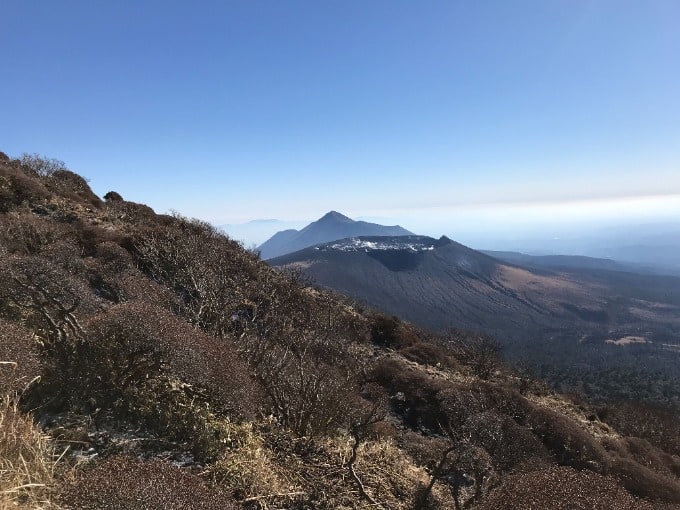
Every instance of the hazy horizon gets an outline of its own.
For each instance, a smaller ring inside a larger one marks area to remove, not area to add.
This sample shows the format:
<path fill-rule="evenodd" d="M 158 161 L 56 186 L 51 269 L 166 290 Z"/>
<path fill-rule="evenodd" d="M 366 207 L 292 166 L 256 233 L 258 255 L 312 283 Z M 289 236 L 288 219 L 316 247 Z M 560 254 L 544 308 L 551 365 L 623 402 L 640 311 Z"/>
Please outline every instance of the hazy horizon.
<path fill-rule="evenodd" d="M 3 81 L 2 107 L 4 124 L 0 149 L 16 158 L 26 151 L 64 160 L 72 170 L 85 176 L 100 196 L 113 189 L 129 200 L 146 203 L 160 213 L 172 210 L 218 224 L 237 224 L 265 217 L 307 223 L 333 208 L 351 217 L 381 218 L 421 233 L 447 235 L 475 245 L 496 239 L 496 245 L 533 234 L 559 236 L 573 229 L 669 221 L 680 216 L 680 67 L 673 65 L 680 51 L 680 4 L 672 0 L 540 2 L 410 2 L 394 1 L 318 3 L 308 1 L 227 3 L 206 0 L 195 5 L 149 1 L 104 4 L 78 0 L 55 4 L 9 0 L 4 7 L 6 23 L 0 35 L 0 63 L 12 78 Z"/>
<path fill-rule="evenodd" d="M 437 222 L 422 220 L 418 222 L 415 217 L 358 216 L 351 219 L 387 225 L 399 225 L 419 235 L 426 235 L 437 238 L 443 235 L 475 249 L 519 252 L 531 255 L 574 255 L 604 258 L 637 264 L 644 267 L 674 274 L 680 274 L 680 262 L 676 256 L 680 251 L 680 219 L 676 216 L 614 218 L 595 222 L 583 216 L 580 221 L 550 222 L 547 217 L 537 218 L 530 224 L 520 221 L 513 223 L 494 222 L 493 216 L 488 217 L 483 228 L 473 227 L 466 223 L 465 215 L 460 215 L 455 219 L 440 218 Z M 277 232 L 290 229 L 299 230 L 319 218 L 321 214 L 317 217 L 302 221 L 256 220 L 247 223 L 218 225 L 231 237 L 240 241 L 247 247 L 259 246 Z"/>

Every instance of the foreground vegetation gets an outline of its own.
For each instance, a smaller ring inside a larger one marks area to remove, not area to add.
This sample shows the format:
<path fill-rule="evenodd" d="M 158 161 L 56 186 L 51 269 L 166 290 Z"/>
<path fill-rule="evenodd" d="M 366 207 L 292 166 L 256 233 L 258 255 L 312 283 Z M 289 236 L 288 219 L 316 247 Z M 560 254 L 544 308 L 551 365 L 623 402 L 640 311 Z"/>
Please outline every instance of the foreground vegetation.
<path fill-rule="evenodd" d="M 447 338 L 436 338 L 392 317 L 354 307 L 347 300 L 307 286 L 299 274 L 275 272 L 256 256 L 203 222 L 158 214 L 111 191 L 103 200 L 94 195 L 84 179 L 66 169 L 61 162 L 30 155 L 13 161 L 0 155 L 0 507 L 120 509 L 149 508 L 523 508 L 673 508 L 680 505 L 680 433 L 675 412 L 650 407 L 638 413 L 636 405 L 596 407 L 555 395 L 539 383 L 506 370 L 497 362 L 498 344 L 481 335 L 453 331 Z"/>

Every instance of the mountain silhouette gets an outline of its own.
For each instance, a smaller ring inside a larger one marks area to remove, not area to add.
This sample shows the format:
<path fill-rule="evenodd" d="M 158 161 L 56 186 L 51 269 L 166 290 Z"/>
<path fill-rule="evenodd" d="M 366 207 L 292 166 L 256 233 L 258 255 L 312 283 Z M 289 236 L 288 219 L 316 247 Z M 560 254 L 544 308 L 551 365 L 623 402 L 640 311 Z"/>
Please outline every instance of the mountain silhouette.
<path fill-rule="evenodd" d="M 294 252 L 312 246 L 350 237 L 367 236 L 397 236 L 412 235 L 414 234 L 398 225 L 392 226 L 387 226 L 361 221 L 356 221 L 336 211 L 330 211 L 318 220 L 311 223 L 301 230 L 289 229 L 278 232 L 262 244 L 258 248 L 263 259 L 268 259 Z"/>

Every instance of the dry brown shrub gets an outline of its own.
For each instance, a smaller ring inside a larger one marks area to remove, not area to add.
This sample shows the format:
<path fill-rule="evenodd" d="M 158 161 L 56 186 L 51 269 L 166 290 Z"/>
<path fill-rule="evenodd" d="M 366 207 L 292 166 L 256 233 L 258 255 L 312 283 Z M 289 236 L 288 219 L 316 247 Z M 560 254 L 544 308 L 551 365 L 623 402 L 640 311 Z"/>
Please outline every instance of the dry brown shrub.
<path fill-rule="evenodd" d="M 611 463 L 610 474 L 618 479 L 623 486 L 631 493 L 644 498 L 652 500 L 658 500 L 680 505 L 680 482 L 678 478 L 665 476 L 650 469 L 628 458 L 622 458 L 614 456 Z"/>
<path fill-rule="evenodd" d="M 30 415 L 23 414 L 15 406 L 11 405 L 8 398 L 0 398 L 0 508 L 14 508 L 18 507 L 35 508 L 55 508 L 50 499 L 50 493 L 55 481 L 55 470 L 58 460 L 53 445 L 34 423 Z"/>
<path fill-rule="evenodd" d="M 391 358 L 383 358 L 376 363 L 370 375 L 371 379 L 384 387 L 391 397 L 392 408 L 403 417 L 404 421 L 412 428 L 426 427 L 437 431 L 444 418 L 440 403 L 440 392 L 446 388 L 450 387 L 450 383 L 430 376 L 412 368 L 402 361 Z"/>
<path fill-rule="evenodd" d="M 477 445 L 481 446 L 490 456 L 493 466 L 496 471 L 504 472 L 523 467 L 529 464 L 536 466 L 549 463 L 549 452 L 537 437 L 528 429 L 519 425 L 509 417 L 498 414 L 494 411 L 487 411 L 470 417 L 465 427 L 469 432 L 471 440 Z"/>
<path fill-rule="evenodd" d="M 262 271 L 255 257 L 245 252 L 239 244 L 230 240 L 207 223 L 178 216 L 164 219 L 135 235 L 132 247 L 140 267 L 149 277 L 173 290 L 177 295 L 182 306 L 180 315 L 209 333 L 224 337 L 236 327 L 232 318 L 236 314 L 244 312 L 247 306 L 266 306 L 262 295 L 268 293 L 269 288 L 266 282 L 258 281 Z M 275 280 L 274 275 L 270 269 L 265 279 Z"/>
<path fill-rule="evenodd" d="M 134 268 L 134 261 L 129 252 L 117 243 L 112 241 L 104 241 L 97 244 L 96 257 L 107 271 L 113 274 L 121 274 L 125 271 Z"/>
<path fill-rule="evenodd" d="M 119 302 L 130 302 L 134 301 L 151 303 L 165 310 L 172 311 L 179 310 L 181 306 L 178 301 L 177 296 L 168 288 L 158 283 L 151 280 L 140 272 L 135 270 L 128 272 L 124 272 L 117 278 L 112 278 L 108 281 L 116 290 Z"/>
<path fill-rule="evenodd" d="M 396 349 L 401 349 L 420 343 L 420 339 L 410 327 L 394 316 L 389 316 L 377 313 L 371 319 L 370 334 L 371 341 L 375 344 L 384 347 Z"/>
<path fill-rule="evenodd" d="M 63 484 L 57 497 L 58 502 L 66 509 L 99 510 L 169 510 L 173 509 L 182 510 L 189 508 L 199 510 L 227 510 L 237 508 L 233 500 L 221 489 L 211 486 L 198 476 L 163 460 L 152 460 L 146 461 L 124 456 L 114 456 L 96 464 L 94 467 L 81 469 L 73 479 Z"/>
<path fill-rule="evenodd" d="M 108 218 L 118 220 L 135 225 L 142 225 L 146 222 L 155 221 L 157 217 L 153 209 L 146 205 L 128 201 L 107 200 L 104 205 L 104 209 Z"/>
<path fill-rule="evenodd" d="M 646 440 L 634 437 L 624 437 L 619 439 L 609 438 L 603 439 L 603 444 L 607 450 L 611 451 L 617 456 L 634 460 L 638 463 L 662 474 L 666 476 L 675 477 L 680 477 L 680 457 L 671 455 L 653 445 Z"/>
<path fill-rule="evenodd" d="M 556 458 L 559 463 L 579 469 L 584 468 L 599 472 L 606 472 L 609 459 L 606 451 L 597 439 L 580 427 L 576 422 L 565 416 L 546 408 L 536 407 L 527 419 L 527 425 L 542 441 L 545 446 Z"/>
<path fill-rule="evenodd" d="M 102 206 L 102 202 L 100 198 L 95 195 L 85 179 L 79 175 L 66 169 L 58 169 L 53 172 L 43 181 L 49 190 L 65 198 L 78 202 L 83 202 L 98 208 Z"/>
<path fill-rule="evenodd" d="M 69 234 L 65 226 L 51 220 L 26 211 L 14 211 L 0 217 L 0 238 L 10 253 L 15 253 L 32 255 L 40 253 L 57 241 L 66 238 Z"/>
<path fill-rule="evenodd" d="M 640 402 L 624 402 L 614 406 L 600 409 L 598 413 L 601 420 L 611 425 L 620 433 L 624 435 L 638 437 L 647 440 L 656 446 L 673 455 L 680 456 L 680 428 L 678 424 L 680 420 L 680 411 Z"/>
<path fill-rule="evenodd" d="M 476 509 L 483 510 L 525 510 L 530 509 L 555 510 L 651 510 L 655 508 L 650 504 L 634 497 L 617 484 L 615 480 L 589 471 L 579 471 L 566 467 L 555 467 L 543 470 L 517 473 L 506 478 L 499 487 L 491 492 Z"/>
<path fill-rule="evenodd" d="M 108 241 L 116 242 L 119 238 L 119 234 L 103 228 L 88 223 L 81 218 L 76 218 L 71 223 L 70 227 L 72 234 L 78 245 L 81 251 L 81 256 L 86 257 L 96 256 L 98 244 Z"/>
<path fill-rule="evenodd" d="M 37 176 L 30 175 L 23 171 L 15 165 L 11 164 L 0 164 L 0 211 L 5 212 L 14 208 L 26 201 L 31 201 L 35 202 L 47 199 L 51 195 Z"/>
<path fill-rule="evenodd" d="M 460 331 L 454 330 L 449 332 L 446 338 L 446 344 L 458 361 L 469 367 L 474 375 L 484 380 L 489 379 L 494 372 L 500 367 L 500 354 L 502 347 L 498 341 L 491 337 L 485 334 L 473 333 L 464 333 Z"/>
<path fill-rule="evenodd" d="M 399 350 L 399 352 L 406 358 L 421 364 L 442 367 L 453 368 L 457 368 L 458 366 L 454 358 L 446 353 L 443 349 L 436 345 L 429 343 L 420 341 Z"/>
<path fill-rule="evenodd" d="M 123 197 L 117 192 L 113 191 L 110 191 L 105 194 L 103 198 L 107 201 L 116 202 L 120 202 L 124 201 Z"/>
<path fill-rule="evenodd" d="M 0 319 L 0 398 L 6 395 L 12 395 L 20 393 L 40 374 L 40 368 L 38 358 L 38 351 L 35 338 L 29 331 L 17 324 Z"/>
<path fill-rule="evenodd" d="M 40 177 L 48 177 L 58 171 L 62 171 L 66 170 L 65 162 L 54 158 L 49 158 L 36 153 L 32 154 L 24 153 L 18 161 L 22 170 L 31 175 L 34 175 Z"/>
<path fill-rule="evenodd" d="M 148 303 L 132 302 L 114 306 L 87 324 L 88 336 L 82 350 L 82 379 L 86 388 L 103 400 L 99 405 L 108 408 L 119 399 L 128 397 L 164 372 L 178 378 L 186 384 L 183 388 L 196 398 L 206 400 L 216 411 L 227 412 L 238 417 L 252 416 L 257 408 L 258 388 L 248 374 L 248 369 L 238 358 L 234 349 L 229 344 L 207 335 L 166 311 Z"/>
<path fill-rule="evenodd" d="M 439 461 L 444 450 L 449 446 L 449 442 L 443 437 L 431 436 L 425 436 L 419 433 L 411 431 L 406 431 L 398 439 L 400 447 L 413 458 L 417 465 L 425 467 L 429 470 L 433 469 Z"/>
<path fill-rule="evenodd" d="M 39 335 L 43 343 L 52 340 L 49 336 L 58 334 L 68 321 L 73 321 L 70 325 L 77 329 L 77 321 L 73 313 L 77 313 L 81 316 L 94 313 L 99 309 L 99 304 L 93 294 L 88 290 L 86 282 L 77 275 L 70 274 L 69 270 L 45 258 L 36 256 L 12 256 L 0 261 L 0 310 L 5 316 L 21 318 L 24 324 Z"/>
<path fill-rule="evenodd" d="M 392 424 L 385 421 L 378 421 L 367 426 L 365 434 L 367 438 L 375 441 L 380 440 L 384 440 L 395 439 L 397 436 L 397 431 L 396 427 Z"/>

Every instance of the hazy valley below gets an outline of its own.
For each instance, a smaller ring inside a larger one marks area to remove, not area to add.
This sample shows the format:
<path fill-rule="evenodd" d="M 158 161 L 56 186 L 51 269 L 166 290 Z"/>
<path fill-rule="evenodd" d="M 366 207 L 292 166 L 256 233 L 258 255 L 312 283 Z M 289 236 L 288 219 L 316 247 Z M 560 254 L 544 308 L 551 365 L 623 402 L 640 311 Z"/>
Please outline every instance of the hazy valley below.
<path fill-rule="evenodd" d="M 359 302 L 441 333 L 451 328 L 486 332 L 501 342 L 506 359 L 549 380 L 563 391 L 580 391 L 597 400 L 624 398 L 638 391 L 654 401 L 680 405 L 680 278 L 666 274 L 662 267 L 581 256 L 532 256 L 511 252 L 478 252 L 445 237 L 437 239 L 422 236 L 386 237 L 360 237 L 313 246 L 269 260 L 273 266 L 298 268 L 315 284 L 351 296 Z M 601 374 L 617 373 L 618 386 L 609 384 Z M 655 387 L 653 382 L 661 373 L 665 382 Z M 619 340 L 633 337 L 640 340 L 632 344 Z M 308 228 L 323 228 L 313 222 Z"/>

